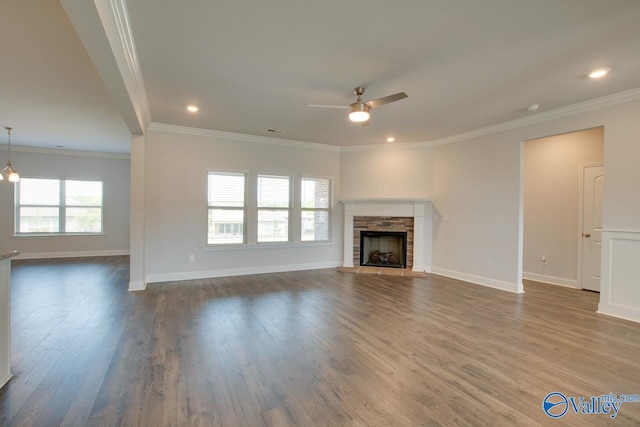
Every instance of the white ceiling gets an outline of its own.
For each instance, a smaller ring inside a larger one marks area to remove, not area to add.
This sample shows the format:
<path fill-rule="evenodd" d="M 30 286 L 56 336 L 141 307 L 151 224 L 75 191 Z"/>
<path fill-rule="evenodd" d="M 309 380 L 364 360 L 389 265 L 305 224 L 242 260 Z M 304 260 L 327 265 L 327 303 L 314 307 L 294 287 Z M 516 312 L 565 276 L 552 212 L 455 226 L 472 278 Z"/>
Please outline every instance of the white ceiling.
<path fill-rule="evenodd" d="M 152 118 L 154 122 L 344 146 L 383 143 L 386 137 L 393 134 L 399 142 L 430 141 L 534 114 L 526 111 L 528 104 L 541 104 L 541 112 L 640 87 L 640 1 L 636 0 L 429 0 L 401 1 L 327 0 L 307 3 L 299 0 L 245 1 L 190 1 L 126 0 Z M 68 148 L 126 153 L 129 142 L 128 131 L 58 2 L 13 0 L 3 7 L 0 23 L 3 64 L 0 124 L 15 126 L 13 142 L 28 145 L 63 145 Z M 348 104 L 354 101 L 353 87 L 366 86 L 365 100 L 405 91 L 410 98 L 373 110 L 371 125 L 363 128 L 348 121 L 344 110 L 307 108 L 307 104 Z M 610 76 L 598 81 L 584 77 L 589 70 L 604 66 L 613 68 Z M 189 114 L 184 107 L 193 102 L 202 108 L 198 114 Z M 284 129 L 285 134 L 270 134 L 266 128 Z"/>

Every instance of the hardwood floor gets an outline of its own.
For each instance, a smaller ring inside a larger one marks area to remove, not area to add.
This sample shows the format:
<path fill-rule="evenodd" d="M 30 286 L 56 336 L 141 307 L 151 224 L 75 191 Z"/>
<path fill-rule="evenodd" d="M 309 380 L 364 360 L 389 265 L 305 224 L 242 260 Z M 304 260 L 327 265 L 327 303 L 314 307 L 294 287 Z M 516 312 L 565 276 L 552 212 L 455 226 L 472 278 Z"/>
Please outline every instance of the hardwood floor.
<path fill-rule="evenodd" d="M 13 264 L 12 281 L 13 378 L 0 394 L 0 425 L 75 426 L 289 426 L 548 425 L 640 425 L 640 403 L 623 403 L 615 420 L 605 414 L 593 415 L 574 414 L 571 408 L 564 417 L 553 420 L 542 411 L 542 398 L 554 391 L 577 397 L 640 392 L 640 325 L 596 314 L 598 294 L 527 282 L 525 295 L 516 295 L 437 276 L 414 278 L 341 273 L 329 270 L 260 275 L 151 285 L 144 292 L 128 293 L 128 258 L 120 257 L 47 261 L 20 261 Z"/>

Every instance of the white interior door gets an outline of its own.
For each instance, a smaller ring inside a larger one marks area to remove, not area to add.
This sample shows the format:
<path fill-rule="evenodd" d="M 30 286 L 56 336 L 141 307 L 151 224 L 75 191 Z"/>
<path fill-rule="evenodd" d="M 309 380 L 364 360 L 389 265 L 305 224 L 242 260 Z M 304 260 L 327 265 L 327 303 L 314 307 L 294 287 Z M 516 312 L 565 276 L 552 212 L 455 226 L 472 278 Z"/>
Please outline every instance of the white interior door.
<path fill-rule="evenodd" d="M 583 202 L 582 211 L 583 215 L 581 239 L 582 239 L 582 288 L 600 292 L 601 257 L 602 235 L 602 201 L 604 174 L 603 173 L 603 165 L 598 166 L 588 166 L 583 169 Z"/>

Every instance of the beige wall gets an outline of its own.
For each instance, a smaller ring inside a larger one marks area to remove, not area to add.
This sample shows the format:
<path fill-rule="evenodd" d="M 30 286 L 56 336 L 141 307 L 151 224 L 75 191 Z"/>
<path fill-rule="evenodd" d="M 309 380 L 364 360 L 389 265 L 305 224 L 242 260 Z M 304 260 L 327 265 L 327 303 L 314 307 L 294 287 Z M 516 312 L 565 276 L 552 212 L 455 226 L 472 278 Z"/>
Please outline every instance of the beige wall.
<path fill-rule="evenodd" d="M 434 154 L 434 188 L 433 197 L 436 216 L 433 226 L 433 272 L 495 287 L 515 291 L 517 287 L 518 263 L 520 145 L 518 139 L 491 135 L 472 140 L 453 143 L 436 147 Z"/>
<path fill-rule="evenodd" d="M 597 128 L 528 141 L 524 145 L 525 172 L 524 199 L 524 247 L 523 270 L 525 278 L 576 287 L 579 234 L 578 230 L 580 165 L 590 163 L 602 163 L 604 152 L 604 127 Z M 540 261 L 543 254 L 546 258 L 546 263 Z"/>
<path fill-rule="evenodd" d="M 353 151 L 342 151 L 340 158 L 340 166 L 342 183 L 341 190 L 341 197 L 345 199 L 368 198 L 430 198 L 432 193 L 432 149 L 428 147 L 406 147 L 401 144 L 384 146 L 373 149 Z"/>
<path fill-rule="evenodd" d="M 637 165 L 640 153 L 640 100 L 633 100 L 500 132 L 475 137 L 435 148 L 433 157 L 434 171 L 433 183 L 435 208 L 442 214 L 449 214 L 449 221 L 444 221 L 441 214 L 434 225 L 433 272 L 515 291 L 520 290 L 519 264 L 521 260 L 520 234 L 522 230 L 520 217 L 521 195 L 521 148 L 523 141 L 596 127 L 604 126 L 604 142 L 605 174 L 603 212 L 604 229 L 603 246 L 615 248 L 610 252 L 603 250 L 603 267 L 601 311 L 607 313 L 640 321 L 640 287 L 636 278 L 640 275 L 640 264 L 623 262 L 635 253 L 640 245 L 640 230 L 640 169 Z M 624 241 L 617 237 L 616 231 L 626 231 Z M 491 266 L 486 265 L 487 258 L 492 261 Z"/>
<path fill-rule="evenodd" d="M 145 139 L 145 175 L 144 189 L 145 197 L 145 265 L 147 282 L 153 282 L 267 272 L 332 267 L 338 266 L 341 258 L 341 205 L 335 202 L 339 197 L 340 180 L 339 152 L 335 150 L 294 147 L 287 145 L 227 139 L 203 134 L 192 134 L 160 130 L 148 130 Z M 333 240 L 327 243 L 296 242 L 295 235 L 291 244 L 280 244 L 227 247 L 215 249 L 205 247 L 207 226 L 207 174 L 208 170 L 241 171 L 253 174 L 260 173 L 286 174 L 295 177 L 303 175 L 332 178 L 334 182 Z M 195 256 L 194 263 L 189 260 L 190 254 Z"/>
<path fill-rule="evenodd" d="M 14 232 L 14 198 L 13 185 L 5 181 L 0 182 L 0 248 L 17 250 L 22 253 L 21 257 L 42 257 L 73 256 L 129 253 L 129 172 L 129 158 L 115 158 L 92 154 L 75 155 L 60 153 L 12 151 L 12 163 L 22 177 L 89 180 L 103 180 L 104 216 L 103 215 L 105 236 L 23 237 L 16 238 L 11 237 Z"/>

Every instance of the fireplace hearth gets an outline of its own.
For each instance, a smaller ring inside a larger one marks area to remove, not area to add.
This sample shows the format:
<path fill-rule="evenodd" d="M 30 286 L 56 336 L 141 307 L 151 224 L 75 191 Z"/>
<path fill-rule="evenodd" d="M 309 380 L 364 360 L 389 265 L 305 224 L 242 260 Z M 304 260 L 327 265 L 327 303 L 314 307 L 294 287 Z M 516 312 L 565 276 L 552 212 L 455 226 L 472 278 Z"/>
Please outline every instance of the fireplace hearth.
<path fill-rule="evenodd" d="M 360 231 L 360 265 L 365 266 L 370 266 L 396 268 L 406 268 L 407 262 L 407 232 L 377 231 Z"/>

